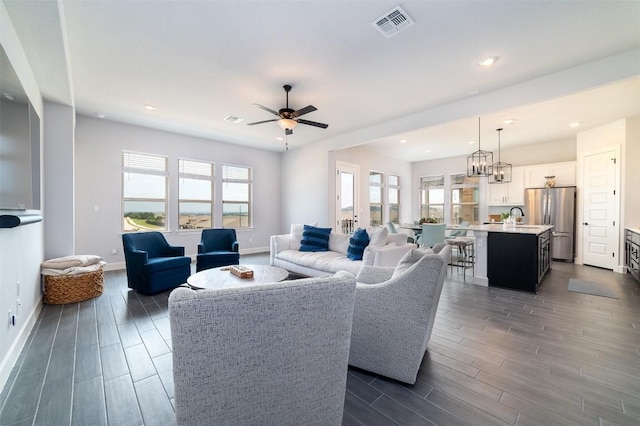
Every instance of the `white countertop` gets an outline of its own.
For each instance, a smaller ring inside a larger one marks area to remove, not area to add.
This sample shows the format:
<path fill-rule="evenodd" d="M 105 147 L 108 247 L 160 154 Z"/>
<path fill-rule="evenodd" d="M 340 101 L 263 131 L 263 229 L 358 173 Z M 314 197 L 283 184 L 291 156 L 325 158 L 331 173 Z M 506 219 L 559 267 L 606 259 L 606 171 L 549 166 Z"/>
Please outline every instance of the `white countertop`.
<path fill-rule="evenodd" d="M 501 224 L 488 224 L 486 225 L 472 225 L 468 228 L 473 231 L 499 232 L 506 233 L 529 234 L 538 235 L 551 229 L 555 227 L 551 225 L 509 225 L 506 227 Z"/>
<path fill-rule="evenodd" d="M 624 228 L 635 233 L 640 234 L 640 228 L 634 227 L 626 227 Z"/>

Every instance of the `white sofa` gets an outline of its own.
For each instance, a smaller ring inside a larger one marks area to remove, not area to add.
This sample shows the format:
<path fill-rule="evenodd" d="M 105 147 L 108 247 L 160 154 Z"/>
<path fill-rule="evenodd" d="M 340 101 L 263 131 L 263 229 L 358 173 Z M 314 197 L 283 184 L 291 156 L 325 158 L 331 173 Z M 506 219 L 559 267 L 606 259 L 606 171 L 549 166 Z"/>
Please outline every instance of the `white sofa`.
<path fill-rule="evenodd" d="M 407 243 L 407 235 L 402 233 L 389 234 L 386 228 L 375 228 L 367 230 L 371 240 L 369 245 L 365 248 L 362 260 L 352 260 L 347 257 L 350 235 L 331 232 L 329 239 L 329 251 L 313 252 L 305 252 L 299 250 L 302 237 L 302 225 L 292 225 L 290 234 L 270 236 L 270 264 L 304 276 L 321 276 L 335 273 L 341 270 L 357 275 L 363 265 L 395 267 L 401 258 L 417 245 Z"/>

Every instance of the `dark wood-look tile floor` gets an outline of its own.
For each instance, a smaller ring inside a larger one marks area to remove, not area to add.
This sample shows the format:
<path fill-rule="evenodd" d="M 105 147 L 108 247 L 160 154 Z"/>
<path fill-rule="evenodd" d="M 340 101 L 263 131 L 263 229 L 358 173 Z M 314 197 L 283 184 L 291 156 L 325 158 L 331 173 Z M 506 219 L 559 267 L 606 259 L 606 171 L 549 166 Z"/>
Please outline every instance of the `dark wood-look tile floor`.
<path fill-rule="evenodd" d="M 412 387 L 356 369 L 349 369 L 343 425 L 640 425 L 640 290 L 631 276 L 574 264 L 554 263 L 536 295 L 463 283 L 455 272 L 450 272 L 443 291 L 433 334 L 416 383 Z M 101 297 L 74 305 L 45 305 L 0 397 L 0 425 L 174 425 L 171 342 L 167 306 L 168 292 L 147 298 L 127 289 L 125 271 L 106 272 L 106 290 Z M 567 292 L 567 281 L 572 276 L 606 283 L 620 294 L 617 299 Z M 242 256 L 242 263 L 268 263 L 267 255 Z"/>

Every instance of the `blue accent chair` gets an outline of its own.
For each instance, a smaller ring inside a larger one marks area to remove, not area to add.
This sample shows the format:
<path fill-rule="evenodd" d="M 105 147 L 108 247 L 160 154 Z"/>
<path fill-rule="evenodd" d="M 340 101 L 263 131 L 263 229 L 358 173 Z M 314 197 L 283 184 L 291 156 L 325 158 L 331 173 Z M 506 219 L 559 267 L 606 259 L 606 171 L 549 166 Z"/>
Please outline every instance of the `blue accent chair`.
<path fill-rule="evenodd" d="M 198 246 L 198 252 L 196 262 L 196 271 L 199 272 L 203 270 L 224 266 L 239 264 L 239 246 L 237 241 L 235 229 L 203 229 L 201 236 L 201 240 Z"/>
<path fill-rule="evenodd" d="M 150 295 L 174 288 L 184 284 L 191 273 L 191 258 L 184 256 L 184 247 L 174 246 L 169 244 L 161 232 L 141 232 L 139 233 L 127 233 L 122 235 L 128 283 L 128 287 L 133 289 L 142 294 Z"/>

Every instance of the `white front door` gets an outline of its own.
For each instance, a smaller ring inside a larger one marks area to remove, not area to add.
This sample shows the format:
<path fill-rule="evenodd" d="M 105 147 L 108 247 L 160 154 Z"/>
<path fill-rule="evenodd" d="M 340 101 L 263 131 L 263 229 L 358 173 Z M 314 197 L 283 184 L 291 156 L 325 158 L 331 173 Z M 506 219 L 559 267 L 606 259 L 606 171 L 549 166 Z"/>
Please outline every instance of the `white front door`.
<path fill-rule="evenodd" d="M 583 263 L 594 266 L 610 269 L 615 269 L 618 263 L 618 236 L 616 224 L 616 194 L 617 156 L 614 150 L 583 156 L 584 171 L 583 192 L 583 221 L 581 225 L 583 229 Z"/>
<path fill-rule="evenodd" d="M 336 191 L 337 196 L 336 205 L 336 228 L 337 232 L 348 234 L 352 233 L 357 227 L 358 221 L 358 199 L 359 165 L 337 162 L 336 167 L 337 172 Z"/>

